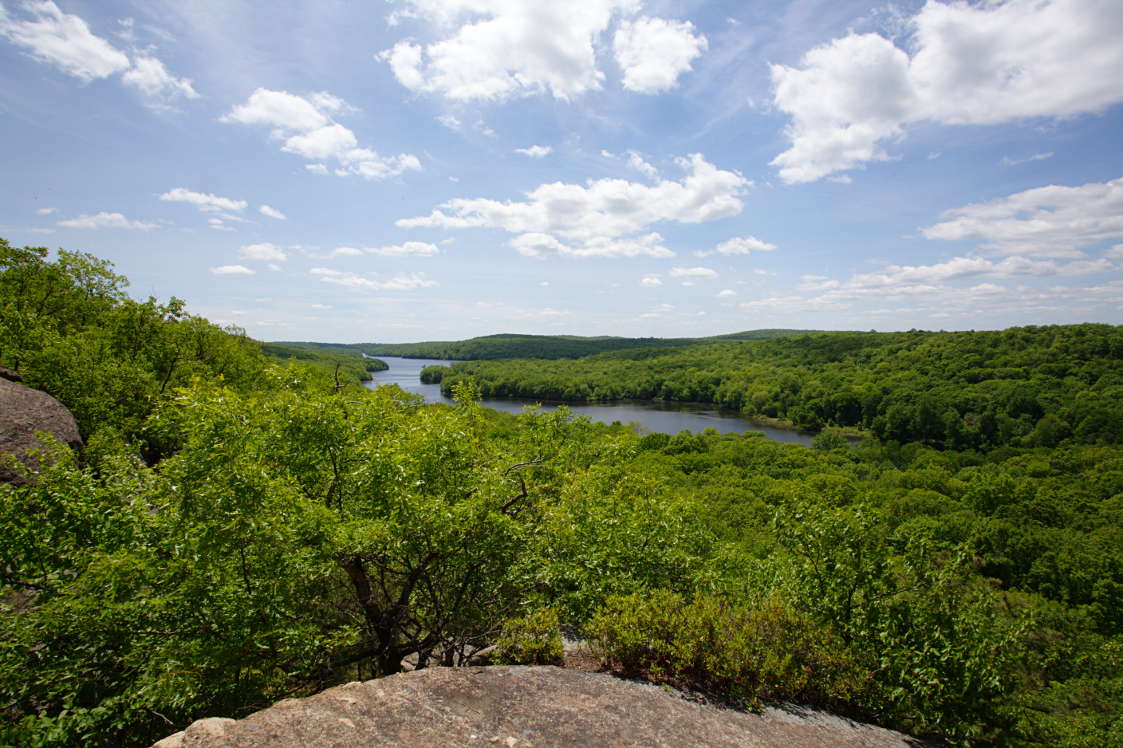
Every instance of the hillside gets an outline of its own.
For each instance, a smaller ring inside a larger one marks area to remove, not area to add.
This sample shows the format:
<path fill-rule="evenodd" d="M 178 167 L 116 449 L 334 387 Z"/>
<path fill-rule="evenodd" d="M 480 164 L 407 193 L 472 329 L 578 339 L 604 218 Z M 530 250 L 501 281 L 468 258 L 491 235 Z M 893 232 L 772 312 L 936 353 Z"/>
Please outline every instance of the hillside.
<path fill-rule="evenodd" d="M 701 338 L 634 338 L 603 336 L 594 337 L 511 334 L 498 334 L 473 338 L 461 341 L 432 341 L 398 344 L 363 343 L 359 344 L 338 344 L 307 342 L 278 342 L 282 346 L 329 351 L 360 351 L 371 356 L 399 356 L 409 358 L 424 358 L 466 360 L 491 360 L 515 358 L 532 358 L 549 359 L 576 358 L 605 352 L 639 348 L 662 348 L 730 341 L 764 340 L 811 332 L 806 330 L 762 329 Z"/>

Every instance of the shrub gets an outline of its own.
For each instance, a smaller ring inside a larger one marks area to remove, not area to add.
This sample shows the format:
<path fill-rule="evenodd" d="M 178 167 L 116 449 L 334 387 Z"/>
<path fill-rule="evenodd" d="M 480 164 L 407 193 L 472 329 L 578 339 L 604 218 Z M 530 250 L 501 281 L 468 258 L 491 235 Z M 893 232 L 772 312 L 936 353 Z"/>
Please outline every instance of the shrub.
<path fill-rule="evenodd" d="M 751 609 L 714 596 L 700 596 L 689 602 L 676 593 L 661 590 L 644 595 L 610 597 L 588 626 L 592 652 L 607 666 L 651 680 L 708 692 L 754 706 L 763 701 L 789 701 L 833 707 L 852 702 L 864 688 L 866 679 L 845 644 L 832 632 L 778 600 L 770 599 Z"/>
<path fill-rule="evenodd" d="M 501 634 L 496 644 L 494 660 L 497 664 L 549 665 L 562 665 L 564 661 L 564 654 L 557 612 L 551 608 L 542 608 L 522 617 L 508 619 L 504 624 Z"/>

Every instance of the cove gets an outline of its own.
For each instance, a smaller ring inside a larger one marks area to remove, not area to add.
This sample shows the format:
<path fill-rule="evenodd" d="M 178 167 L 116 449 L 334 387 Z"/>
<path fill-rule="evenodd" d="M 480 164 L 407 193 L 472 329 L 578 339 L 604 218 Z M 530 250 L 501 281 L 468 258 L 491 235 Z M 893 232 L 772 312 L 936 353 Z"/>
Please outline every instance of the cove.
<path fill-rule="evenodd" d="M 711 427 L 721 433 L 740 433 L 757 430 L 775 441 L 810 446 L 813 435 L 793 430 L 762 426 L 736 414 L 721 411 L 705 404 L 634 401 L 626 402 L 567 404 L 571 412 L 601 423 L 637 423 L 649 432 L 673 434 L 683 430 L 699 432 Z M 412 359 L 384 356 L 377 356 L 389 366 L 388 370 L 372 373 L 373 380 L 367 383 L 367 387 L 395 384 L 405 391 L 423 396 L 427 402 L 453 404 L 452 400 L 441 393 L 439 384 L 420 384 L 419 376 L 422 369 L 431 365 L 449 365 L 450 361 L 433 359 Z M 545 410 L 552 410 L 559 404 L 534 400 L 507 398 L 486 398 L 481 402 L 486 406 L 500 411 L 518 414 L 528 405 L 540 404 Z"/>

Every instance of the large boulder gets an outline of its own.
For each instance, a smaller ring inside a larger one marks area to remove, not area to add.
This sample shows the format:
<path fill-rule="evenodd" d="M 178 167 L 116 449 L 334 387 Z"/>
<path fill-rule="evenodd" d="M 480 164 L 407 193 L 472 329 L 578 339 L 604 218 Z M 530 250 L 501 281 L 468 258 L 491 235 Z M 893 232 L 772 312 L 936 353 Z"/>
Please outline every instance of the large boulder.
<path fill-rule="evenodd" d="M 678 692 L 607 675 L 553 667 L 498 667 L 432 668 L 332 688 L 308 698 L 285 700 L 240 720 L 212 718 L 197 721 L 186 729 L 155 744 L 154 748 L 323 748 L 331 746 L 539 746 L 726 746 L 770 748 L 868 748 L 918 746 L 922 743 L 903 734 L 803 708 L 767 708 L 759 714 L 727 709 L 688 700 Z"/>
<path fill-rule="evenodd" d="M 4 378 L 0 378 L 0 454 L 12 455 L 34 471 L 38 466 L 35 460 L 29 453 L 43 446 L 36 434 L 44 431 L 73 448 L 80 448 L 82 443 L 75 419 L 68 409 L 53 397 L 45 393 Z M 6 468 L 0 460 L 0 481 L 22 483 L 25 479 L 20 473 Z"/>

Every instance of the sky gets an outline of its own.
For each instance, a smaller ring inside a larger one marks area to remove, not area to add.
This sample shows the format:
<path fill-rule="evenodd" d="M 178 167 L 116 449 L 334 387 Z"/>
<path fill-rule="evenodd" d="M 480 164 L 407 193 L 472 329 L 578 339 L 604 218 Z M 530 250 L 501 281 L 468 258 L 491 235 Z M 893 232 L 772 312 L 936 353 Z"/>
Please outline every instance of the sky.
<path fill-rule="evenodd" d="M 1118 0 L 851 1 L 531 0 L 46 0 L 0 0 L 0 235 L 14 244 L 84 251 L 112 261 L 137 299 L 182 297 L 192 312 L 266 340 L 405 342 L 515 333 L 679 337 L 778 327 L 835 330 L 978 329 L 1123 320 L 1123 3 Z"/>

